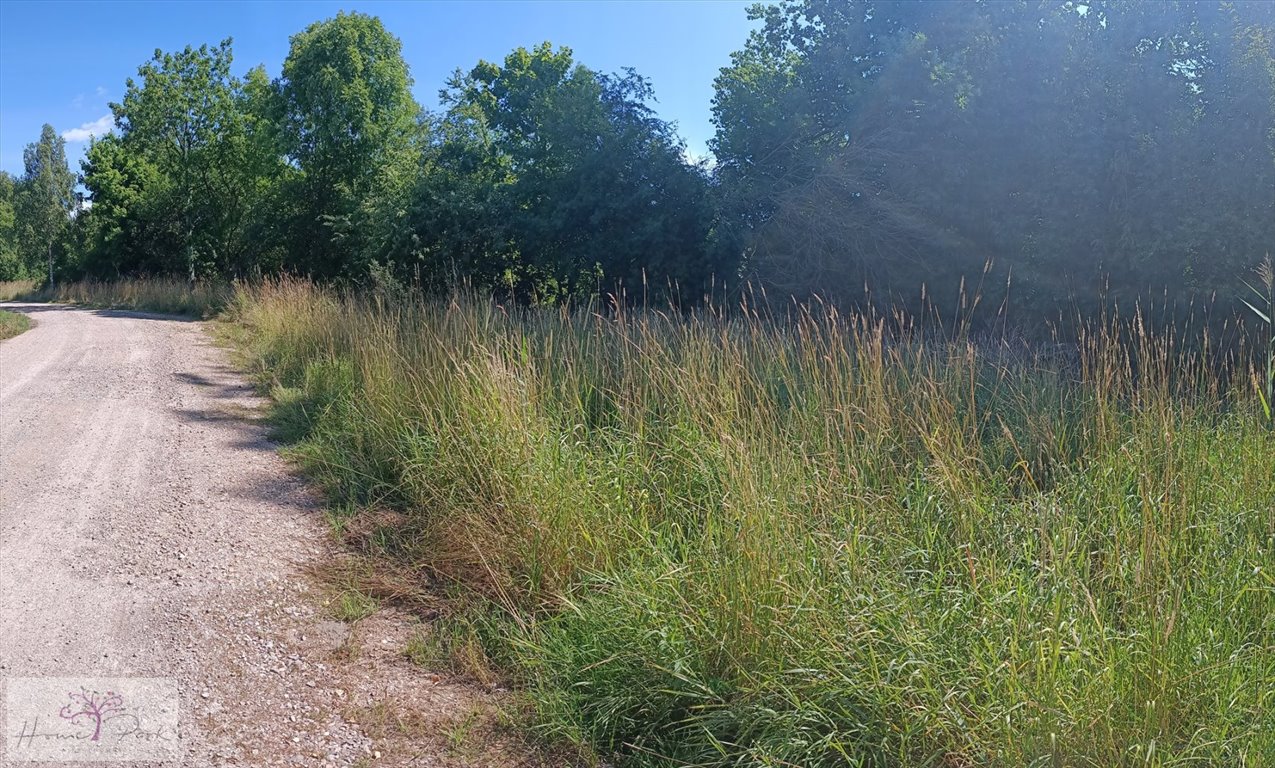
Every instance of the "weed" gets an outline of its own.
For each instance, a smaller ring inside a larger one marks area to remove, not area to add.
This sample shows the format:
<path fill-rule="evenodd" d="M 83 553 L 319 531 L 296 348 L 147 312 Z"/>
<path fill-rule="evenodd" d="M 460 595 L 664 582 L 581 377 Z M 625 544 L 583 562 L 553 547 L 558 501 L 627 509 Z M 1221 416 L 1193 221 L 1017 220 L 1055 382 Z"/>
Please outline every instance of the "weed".
<path fill-rule="evenodd" d="M 410 637 L 404 650 L 404 655 L 413 663 L 431 671 L 442 671 L 468 678 L 486 685 L 491 685 L 499 679 L 485 651 L 482 633 L 472 619 L 456 617 L 443 617 L 418 630 Z"/>
<path fill-rule="evenodd" d="M 1010 350 L 954 332 L 931 338 L 902 317 L 846 316 L 816 304 L 773 317 L 760 308 L 669 313 L 613 307 L 512 309 L 478 297 L 362 299 L 286 280 L 239 290 L 228 308 L 245 361 L 287 400 L 290 451 L 336 504 L 351 511 L 341 532 L 389 572 L 453 590 L 461 618 L 408 645 L 415 660 L 513 680 L 534 704 L 536 728 L 546 738 L 623 765 L 777 766 L 1268 765 L 1275 752 L 1275 583 L 1275 439 L 1253 414 L 1263 409 L 1242 358 L 1169 332 L 1150 332 L 1143 313 L 1080 324 L 1079 343 L 1060 351 Z"/>
<path fill-rule="evenodd" d="M 26 315 L 3 310 L 0 310 L 0 340 L 13 337 L 27 330 L 31 327 L 31 321 Z"/>
<path fill-rule="evenodd" d="M 34 281 L 25 280 L 23 281 L 0 281 L 0 301 L 11 301 L 20 300 L 24 297 L 32 294 L 37 289 L 37 283 Z"/>
<path fill-rule="evenodd" d="M 451 723 L 443 728 L 443 733 L 447 740 L 448 747 L 454 752 L 460 752 L 469 745 L 474 736 L 475 729 L 482 726 L 485 714 L 483 710 L 472 708 L 462 716 L 454 719 Z"/>
<path fill-rule="evenodd" d="M 339 620 L 352 623 L 357 622 L 373 614 L 379 607 L 376 599 L 357 591 L 349 590 L 341 593 L 333 603 L 333 616 Z"/>

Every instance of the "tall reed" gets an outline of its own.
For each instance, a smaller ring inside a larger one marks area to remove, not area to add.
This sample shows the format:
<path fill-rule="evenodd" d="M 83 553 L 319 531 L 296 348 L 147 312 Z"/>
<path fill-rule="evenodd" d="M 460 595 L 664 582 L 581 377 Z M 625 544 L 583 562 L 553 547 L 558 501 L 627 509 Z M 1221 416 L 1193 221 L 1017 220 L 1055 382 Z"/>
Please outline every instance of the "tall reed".
<path fill-rule="evenodd" d="M 539 731 L 601 760 L 652 766 L 1272 766 L 1275 756 L 1275 441 L 1261 425 L 1252 391 L 1215 374 L 1210 357 L 1179 337 L 1148 332 L 1138 318 L 1094 324 L 1077 346 L 1045 352 L 950 335 L 934 340 L 901 318 L 844 315 L 821 305 L 674 314 L 601 303 L 574 309 L 516 309 L 466 295 L 444 300 L 356 298 L 288 280 L 238 291 L 230 310 L 247 361 L 273 390 L 291 452 L 343 510 L 392 510 L 377 536 L 383 553 L 460 592 L 489 654 L 534 701 Z"/>
<path fill-rule="evenodd" d="M 1259 286 L 1248 286 L 1256 296 L 1259 304 L 1254 304 L 1246 300 L 1245 303 L 1259 319 L 1266 324 L 1265 354 L 1264 365 L 1256 375 L 1254 383 L 1269 426 L 1275 429 L 1275 262 L 1268 254 L 1266 259 L 1256 268 L 1255 272 Z"/>

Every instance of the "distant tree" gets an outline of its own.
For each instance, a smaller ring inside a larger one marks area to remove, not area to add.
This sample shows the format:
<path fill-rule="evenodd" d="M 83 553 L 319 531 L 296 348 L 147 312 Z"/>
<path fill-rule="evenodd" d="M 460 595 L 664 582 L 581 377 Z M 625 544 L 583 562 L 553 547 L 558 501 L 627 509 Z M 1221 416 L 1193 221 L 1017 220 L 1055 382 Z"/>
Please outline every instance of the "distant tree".
<path fill-rule="evenodd" d="M 84 182 L 94 203 L 87 227 L 91 252 L 85 268 L 102 276 L 121 273 L 182 274 L 189 278 L 240 275 L 258 270 L 266 248 L 259 223 L 270 218 L 270 209 L 285 168 L 278 146 L 268 80 L 261 69 L 251 71 L 246 82 L 231 76 L 231 40 L 212 47 L 187 48 L 177 53 L 156 52 L 152 60 L 139 67 L 137 80 L 129 79 L 123 100 L 113 106 L 117 134 L 92 143 L 84 164 Z"/>
<path fill-rule="evenodd" d="M 26 277 L 27 271 L 21 260 L 15 214 L 15 202 L 19 191 L 17 179 L 8 173 L 0 170 L 0 280 L 14 280 Z"/>
<path fill-rule="evenodd" d="M 301 172 L 293 182 L 291 194 L 296 205 L 290 238 L 291 267 L 320 277 L 359 276 L 366 268 L 357 257 L 368 250 L 362 240 L 368 216 L 381 197 L 395 197 L 411 185 L 417 167 L 419 107 L 410 93 L 411 77 L 401 54 L 401 42 L 385 30 L 378 18 L 357 13 L 340 13 L 334 18 L 314 24 L 292 38 L 279 86 L 282 147 Z"/>
<path fill-rule="evenodd" d="M 924 251 L 932 251 L 941 235 L 907 195 L 886 182 L 886 170 L 925 150 L 912 142 L 909 125 L 920 107 L 908 78 L 933 91 L 930 68 L 916 66 L 922 46 L 913 32 L 942 11 L 943 4 L 810 0 L 750 7 L 749 16 L 763 22 L 717 77 L 712 108 L 717 131 L 710 145 L 718 161 L 717 172 L 725 200 L 725 220 L 746 239 L 749 271 L 782 290 L 799 294 L 814 291 L 859 297 L 866 283 L 883 283 Z M 888 73 L 906 87 L 885 89 L 880 82 Z"/>
<path fill-rule="evenodd" d="M 674 285 L 695 298 L 715 273 L 724 279 L 733 268 L 727 252 L 712 248 L 713 205 L 706 172 L 684 160 L 685 148 L 670 124 L 657 118 L 647 103 L 654 98 L 649 83 L 631 70 L 616 76 L 602 75 L 574 62 L 570 50 L 545 43 L 532 50 L 516 49 L 500 64 L 482 62 L 466 75 L 455 76 L 442 96 L 450 111 L 444 124 L 454 131 L 443 144 L 464 143 L 454 156 L 466 158 L 478 172 L 490 175 L 497 182 L 485 224 L 518 253 L 512 277 L 542 295 L 561 295 L 623 284 L 636 293 L 646 281 L 660 294 Z"/>
<path fill-rule="evenodd" d="M 188 266 L 173 259 L 173 254 L 183 254 L 183 239 L 180 224 L 168 202 L 174 193 L 169 177 L 144 153 L 133 151 L 120 136 L 109 134 L 90 143 L 82 164 L 82 179 L 93 206 L 83 215 L 87 232 L 87 252 L 82 259 L 82 268 L 87 275 L 99 278 L 115 278 L 125 275 L 163 275 L 188 272 Z"/>
<path fill-rule="evenodd" d="M 235 147 L 245 208 L 237 234 L 244 246 L 240 251 L 239 262 L 228 265 L 235 275 L 277 273 L 286 263 L 288 229 L 286 225 L 298 203 L 288 196 L 300 171 L 287 160 L 282 133 L 281 104 L 278 93 L 263 67 L 258 66 L 248 72 L 237 94 L 237 102 L 244 121 L 244 130 Z"/>
<path fill-rule="evenodd" d="M 517 248 L 510 238 L 502 218 L 504 189 L 514 180 L 509 159 L 497 150 L 492 132 L 479 112 L 455 108 L 444 114 L 429 116 L 423 130 L 431 139 L 424 144 L 420 164 L 411 186 L 401 196 L 379 195 L 370 233 L 367 261 L 384 265 L 397 279 L 418 284 L 427 290 L 442 290 L 462 281 L 479 288 L 506 287 L 521 270 Z"/>
<path fill-rule="evenodd" d="M 28 145 L 24 151 L 24 174 L 17 199 L 16 218 L 19 242 L 24 244 L 28 264 L 41 257 L 46 261 L 48 280 L 53 283 L 55 247 L 66 233 L 76 202 L 75 188 L 76 178 L 67 165 L 64 140 L 59 136 L 51 125 L 44 124 L 39 141 Z"/>

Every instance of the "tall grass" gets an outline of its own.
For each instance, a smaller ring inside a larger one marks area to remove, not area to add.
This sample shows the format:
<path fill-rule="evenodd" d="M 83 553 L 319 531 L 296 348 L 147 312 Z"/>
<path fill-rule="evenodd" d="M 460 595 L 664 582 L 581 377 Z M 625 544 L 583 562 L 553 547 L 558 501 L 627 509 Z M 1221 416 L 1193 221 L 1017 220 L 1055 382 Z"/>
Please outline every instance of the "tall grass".
<path fill-rule="evenodd" d="M 1250 310 L 1266 325 L 1266 333 L 1264 361 L 1260 371 L 1255 372 L 1254 382 L 1268 425 L 1275 429 L 1275 261 L 1268 254 L 1265 260 L 1255 269 L 1258 286 L 1248 286 L 1255 296 L 1256 303 L 1245 301 Z"/>
<path fill-rule="evenodd" d="M 955 338 L 930 343 L 904 323 L 807 306 L 775 319 L 756 311 L 682 316 L 601 306 L 576 310 L 513 310 L 480 299 L 360 301 L 293 281 L 240 290 L 230 308 L 247 362 L 273 387 L 290 450 L 343 509 L 394 510 L 379 538 L 386 553 L 469 595 L 487 651 L 531 696 L 543 735 L 624 766 L 1275 766 L 1275 438 L 1262 426 L 1251 388 L 1225 384 L 1194 349 L 1133 322 L 1096 327 L 1075 351 L 1051 356 Z"/>
<path fill-rule="evenodd" d="M 22 314 L 0 310 L 0 340 L 2 340 L 13 337 L 27 330 L 32 326 L 29 318 Z"/>
<path fill-rule="evenodd" d="M 184 280 L 150 278 L 117 281 L 83 281 L 59 283 L 53 286 L 40 285 L 32 281 L 0 282 L 0 300 L 13 300 L 66 303 L 103 308 L 126 309 L 209 318 L 220 312 L 230 301 L 233 291 L 229 284 L 193 283 Z"/>
<path fill-rule="evenodd" d="M 37 287 L 36 281 L 23 280 L 21 281 L 0 281 L 0 301 L 11 301 L 19 299 L 24 296 L 34 293 Z"/>

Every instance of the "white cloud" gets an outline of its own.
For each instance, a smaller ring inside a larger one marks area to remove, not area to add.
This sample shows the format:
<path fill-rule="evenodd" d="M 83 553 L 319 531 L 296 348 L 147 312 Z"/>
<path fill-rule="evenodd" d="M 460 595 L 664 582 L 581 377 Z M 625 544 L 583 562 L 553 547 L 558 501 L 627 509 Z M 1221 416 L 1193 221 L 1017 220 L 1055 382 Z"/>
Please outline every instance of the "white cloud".
<path fill-rule="evenodd" d="M 105 97 L 107 93 L 106 87 L 100 85 L 96 87 L 95 93 L 99 97 Z"/>
<path fill-rule="evenodd" d="M 84 124 L 77 128 L 67 130 L 61 133 L 62 138 L 69 142 L 84 142 L 93 137 L 102 135 L 110 131 L 114 125 L 114 120 L 112 114 L 107 114 L 97 120 Z"/>

